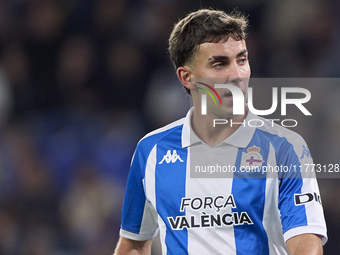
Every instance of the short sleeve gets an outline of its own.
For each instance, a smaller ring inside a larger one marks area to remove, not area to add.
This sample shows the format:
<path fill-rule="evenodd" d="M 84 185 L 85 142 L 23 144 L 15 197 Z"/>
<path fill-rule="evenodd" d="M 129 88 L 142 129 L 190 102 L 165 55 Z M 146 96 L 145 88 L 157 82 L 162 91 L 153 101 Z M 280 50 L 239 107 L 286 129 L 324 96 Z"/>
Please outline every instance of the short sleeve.
<path fill-rule="evenodd" d="M 120 235 L 129 239 L 142 241 L 154 238 L 158 234 L 157 213 L 151 203 L 146 198 L 143 185 L 145 172 L 146 158 L 142 156 L 141 149 L 138 145 L 133 157 L 131 165 L 128 179 L 125 194 L 122 212 Z"/>
<path fill-rule="evenodd" d="M 280 179 L 279 196 L 279 207 L 283 232 L 285 241 L 292 237 L 302 234 L 310 233 L 322 236 L 322 241 L 324 245 L 327 240 L 327 234 L 326 227 L 320 194 L 314 169 L 312 169 L 313 165 L 312 157 L 306 144 L 301 137 L 298 137 L 294 143 L 295 144 L 286 143 L 281 149 L 281 153 L 278 164 L 287 166 L 290 171 L 289 173 L 283 173 Z"/>

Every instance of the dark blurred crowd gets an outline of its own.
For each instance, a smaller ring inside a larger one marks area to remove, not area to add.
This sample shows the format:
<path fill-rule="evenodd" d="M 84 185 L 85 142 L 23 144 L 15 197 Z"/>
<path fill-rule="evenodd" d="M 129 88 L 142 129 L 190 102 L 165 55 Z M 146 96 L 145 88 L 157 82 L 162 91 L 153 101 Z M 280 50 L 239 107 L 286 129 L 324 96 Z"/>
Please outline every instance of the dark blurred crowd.
<path fill-rule="evenodd" d="M 340 19 L 338 14 L 340 2 L 336 0 L 310 0 L 306 1 L 286 0 L 232 0 L 228 1 L 132 0 L 0 0 L 0 255 L 112 254 L 118 238 L 122 201 L 131 158 L 136 144 L 145 133 L 184 116 L 191 103 L 178 82 L 167 52 L 167 39 L 174 23 L 186 13 L 200 8 L 212 7 L 229 11 L 236 7 L 249 15 L 250 22 L 248 46 L 253 77 L 340 77 Z M 339 224 L 340 204 L 336 196 L 339 180 L 320 180 L 320 187 L 323 197 L 330 238 L 329 244 L 325 248 L 325 254 L 335 254 L 340 248 L 336 238 Z M 340 118 L 336 114 L 340 108 L 338 101 L 339 89 L 323 92 L 326 99 L 331 93 L 334 98 L 330 103 L 335 115 L 319 114 L 331 127 L 324 132 L 333 135 L 323 138 L 324 143 L 333 142 L 329 150 L 328 158 L 316 157 L 322 161 L 332 160 L 338 164 Z M 317 127 L 309 126 L 308 131 L 312 144 L 315 134 L 319 134 Z M 316 144 L 313 148 L 314 155 L 323 155 L 325 150 Z"/>

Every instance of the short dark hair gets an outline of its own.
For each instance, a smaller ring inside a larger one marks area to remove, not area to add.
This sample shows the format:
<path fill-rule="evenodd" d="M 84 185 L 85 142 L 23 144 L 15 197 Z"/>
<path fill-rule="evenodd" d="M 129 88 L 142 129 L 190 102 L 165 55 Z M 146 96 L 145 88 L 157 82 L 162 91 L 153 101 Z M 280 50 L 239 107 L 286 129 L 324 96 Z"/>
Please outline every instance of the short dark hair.
<path fill-rule="evenodd" d="M 190 62 L 195 54 L 199 49 L 200 44 L 208 42 L 216 43 L 226 41 L 231 37 L 236 40 L 241 40 L 245 39 L 247 35 L 245 31 L 248 26 L 248 18 L 236 10 L 228 14 L 222 11 L 206 9 L 202 9 L 191 13 L 177 23 L 175 25 L 169 39 L 169 52 L 172 63 L 176 69 Z M 186 88 L 185 89 L 189 95 L 190 94 L 190 90 Z"/>

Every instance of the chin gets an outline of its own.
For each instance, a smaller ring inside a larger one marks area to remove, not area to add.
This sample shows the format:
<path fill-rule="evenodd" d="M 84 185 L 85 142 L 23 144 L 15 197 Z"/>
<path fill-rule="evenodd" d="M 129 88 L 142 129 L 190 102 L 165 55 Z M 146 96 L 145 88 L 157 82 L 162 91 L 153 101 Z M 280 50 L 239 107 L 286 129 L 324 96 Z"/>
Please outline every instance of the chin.
<path fill-rule="evenodd" d="M 228 119 L 234 117 L 233 113 L 233 109 L 232 107 L 224 108 L 225 107 L 221 108 L 217 111 L 213 113 L 216 117 L 216 118 L 223 119 Z"/>

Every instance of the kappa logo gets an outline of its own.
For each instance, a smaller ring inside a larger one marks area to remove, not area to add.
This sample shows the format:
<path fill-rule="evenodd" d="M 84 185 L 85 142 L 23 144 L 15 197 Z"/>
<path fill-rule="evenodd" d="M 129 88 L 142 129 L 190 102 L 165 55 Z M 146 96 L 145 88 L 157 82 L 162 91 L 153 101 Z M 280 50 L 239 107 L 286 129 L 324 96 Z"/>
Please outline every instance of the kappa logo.
<path fill-rule="evenodd" d="M 311 156 L 310 152 L 306 146 L 305 145 L 301 145 L 303 146 L 303 150 L 302 155 L 300 159 L 303 159 L 305 155 L 307 158 L 311 158 Z"/>
<path fill-rule="evenodd" d="M 168 150 L 166 154 L 166 155 L 163 156 L 163 159 L 157 164 L 163 164 L 164 160 L 167 163 L 175 163 L 178 159 L 180 162 L 184 162 L 177 153 L 176 149 L 175 151 L 174 149 L 171 155 L 171 150 Z"/>
<path fill-rule="evenodd" d="M 263 161 L 263 157 L 262 156 L 259 152 L 260 152 L 260 148 L 255 146 L 250 147 L 247 149 L 248 153 L 242 152 L 241 165 L 240 164 L 241 169 L 244 168 L 256 168 L 262 165 Z"/>

